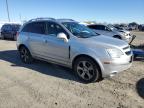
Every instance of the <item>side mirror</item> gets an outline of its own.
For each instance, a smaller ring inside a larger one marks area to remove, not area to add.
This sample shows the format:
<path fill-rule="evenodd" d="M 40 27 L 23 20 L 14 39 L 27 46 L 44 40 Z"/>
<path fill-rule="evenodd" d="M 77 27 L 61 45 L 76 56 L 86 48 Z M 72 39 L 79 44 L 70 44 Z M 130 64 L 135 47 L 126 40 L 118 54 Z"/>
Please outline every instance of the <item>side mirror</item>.
<path fill-rule="evenodd" d="M 62 39 L 66 42 L 68 42 L 68 39 L 65 33 L 59 33 L 57 36 L 57 38 Z"/>

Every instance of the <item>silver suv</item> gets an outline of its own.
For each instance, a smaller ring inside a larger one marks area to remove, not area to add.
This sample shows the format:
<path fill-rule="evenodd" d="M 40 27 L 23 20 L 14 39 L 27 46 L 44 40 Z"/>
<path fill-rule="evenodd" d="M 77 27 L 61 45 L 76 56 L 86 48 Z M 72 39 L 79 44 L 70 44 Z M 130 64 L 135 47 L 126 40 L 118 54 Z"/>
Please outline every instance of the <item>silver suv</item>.
<path fill-rule="evenodd" d="M 33 60 L 33 58 L 42 60 L 50 62 L 71 68 L 75 71 L 78 77 L 83 81 L 87 83 L 88 83 L 100 80 L 102 78 L 113 76 L 119 72 L 123 71 L 127 69 L 131 66 L 132 60 L 132 52 L 128 44 L 124 41 L 97 34 L 86 26 L 82 25 L 75 21 L 70 19 L 64 19 L 42 18 L 38 18 L 29 21 L 25 24 L 23 26 L 19 32 L 18 36 L 17 37 L 17 46 L 20 56 L 21 60 L 25 63 L 31 63 Z"/>

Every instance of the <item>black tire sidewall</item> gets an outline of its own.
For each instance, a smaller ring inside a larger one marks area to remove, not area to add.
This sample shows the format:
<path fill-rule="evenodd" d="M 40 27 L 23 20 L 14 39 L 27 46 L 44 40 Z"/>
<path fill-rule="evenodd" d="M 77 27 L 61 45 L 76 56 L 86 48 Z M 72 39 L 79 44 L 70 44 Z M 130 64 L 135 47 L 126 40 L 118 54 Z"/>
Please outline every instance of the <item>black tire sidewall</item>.
<path fill-rule="evenodd" d="M 20 58 L 23 63 L 30 64 L 32 63 L 33 59 L 29 50 L 25 47 L 21 47 L 19 52 L 20 56 Z M 26 62 L 22 59 L 21 54 L 21 50 L 23 49 L 27 50 L 28 55 L 29 57 L 27 58 L 29 58 Z"/>
<path fill-rule="evenodd" d="M 92 59 L 84 57 L 80 57 L 82 58 L 78 58 L 75 62 L 75 63 L 73 68 L 75 69 L 73 69 L 77 75 L 77 76 L 82 82 L 86 83 L 90 83 L 95 82 L 100 80 L 101 76 L 99 67 L 97 65 Z M 94 68 L 94 73 L 93 77 L 89 80 L 85 80 L 81 77 L 79 75 L 77 71 L 77 66 L 80 61 L 86 61 L 90 62 L 93 66 Z"/>

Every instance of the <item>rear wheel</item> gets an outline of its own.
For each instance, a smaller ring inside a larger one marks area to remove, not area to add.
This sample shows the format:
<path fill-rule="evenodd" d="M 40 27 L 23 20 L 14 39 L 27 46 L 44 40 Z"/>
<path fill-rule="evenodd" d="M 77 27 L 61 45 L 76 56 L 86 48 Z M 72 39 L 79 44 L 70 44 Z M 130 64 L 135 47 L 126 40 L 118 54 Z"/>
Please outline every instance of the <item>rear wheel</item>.
<path fill-rule="evenodd" d="M 20 55 L 20 57 L 22 61 L 23 62 L 27 64 L 28 64 L 32 63 L 33 59 L 31 55 L 29 50 L 25 47 L 21 47 L 19 51 Z"/>
<path fill-rule="evenodd" d="M 86 83 L 91 83 L 92 82 L 99 81 L 101 78 L 101 72 L 98 65 L 91 59 L 90 58 L 82 57 L 80 58 L 78 58 L 75 62 L 74 66 L 74 70 L 77 74 L 80 80 L 81 80 Z"/>

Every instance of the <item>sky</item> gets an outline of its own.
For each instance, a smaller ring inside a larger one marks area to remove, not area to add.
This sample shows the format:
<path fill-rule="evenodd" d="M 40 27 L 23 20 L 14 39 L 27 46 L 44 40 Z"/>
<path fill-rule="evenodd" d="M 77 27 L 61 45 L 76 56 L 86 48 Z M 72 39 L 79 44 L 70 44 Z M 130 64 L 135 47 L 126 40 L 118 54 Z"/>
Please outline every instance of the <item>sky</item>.
<path fill-rule="evenodd" d="M 8 1 L 10 16 L 11 21 L 18 21 L 29 20 L 33 18 L 42 17 L 64 18 L 68 18 L 73 19 L 79 21 L 94 21 L 104 23 L 102 22 L 111 23 L 125 23 L 136 22 L 140 24 L 144 24 L 144 0 L 8 0 Z M 0 21 L 8 21 L 7 13 L 6 8 L 6 0 L 0 0 Z"/>

